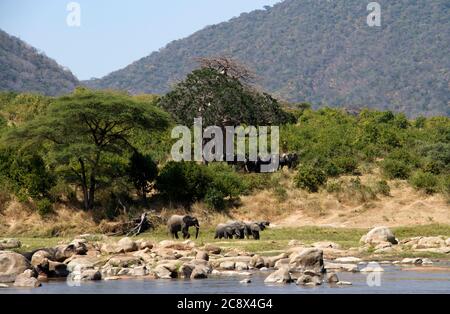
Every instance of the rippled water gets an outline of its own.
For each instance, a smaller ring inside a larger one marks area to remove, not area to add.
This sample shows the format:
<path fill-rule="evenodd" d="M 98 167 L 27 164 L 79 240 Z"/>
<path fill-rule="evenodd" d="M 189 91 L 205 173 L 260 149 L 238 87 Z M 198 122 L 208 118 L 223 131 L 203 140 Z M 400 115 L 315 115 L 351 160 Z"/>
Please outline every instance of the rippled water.
<path fill-rule="evenodd" d="M 252 277 L 252 283 L 244 285 L 238 282 L 245 277 L 213 277 L 203 280 L 142 280 L 144 279 L 110 281 L 84 282 L 79 286 L 71 287 L 64 281 L 45 282 L 42 287 L 35 289 L 18 289 L 14 288 L 0 289 L 0 293 L 29 293 L 38 294 L 57 293 L 110 294 L 190 294 L 194 293 L 209 294 L 306 294 L 310 293 L 325 294 L 358 293 L 446 293 L 450 294 L 450 264 L 430 267 L 423 266 L 413 267 L 383 266 L 384 272 L 379 273 L 381 285 L 370 287 L 367 283 L 367 274 L 361 273 L 338 273 L 339 280 L 352 282 L 352 286 L 331 287 L 327 284 L 313 288 L 307 287 L 300 287 L 295 284 L 283 285 L 267 285 L 263 282 L 268 273 L 255 273 Z"/>

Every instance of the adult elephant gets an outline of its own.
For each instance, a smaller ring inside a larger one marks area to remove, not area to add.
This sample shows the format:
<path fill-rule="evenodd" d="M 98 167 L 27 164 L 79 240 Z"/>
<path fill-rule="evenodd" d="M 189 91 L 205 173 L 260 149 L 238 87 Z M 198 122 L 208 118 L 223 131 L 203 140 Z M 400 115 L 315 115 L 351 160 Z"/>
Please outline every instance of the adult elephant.
<path fill-rule="evenodd" d="M 167 224 L 169 232 L 173 238 L 179 239 L 178 234 L 181 230 L 184 239 L 190 238 L 189 227 L 196 227 L 196 233 L 195 237 L 198 238 L 199 231 L 200 227 L 197 218 L 193 217 L 189 215 L 174 215 L 169 218 Z"/>
<path fill-rule="evenodd" d="M 216 228 L 215 235 L 215 239 L 221 239 L 223 238 L 228 239 L 232 239 L 234 234 L 234 230 L 232 228 L 229 224 L 218 224 Z"/>
<path fill-rule="evenodd" d="M 253 239 L 258 240 L 260 239 L 260 232 L 266 229 L 266 227 L 270 225 L 270 222 L 266 221 L 262 221 L 258 222 L 254 222 L 248 223 L 246 225 L 246 235 L 248 239 L 251 235 L 253 238 Z"/>

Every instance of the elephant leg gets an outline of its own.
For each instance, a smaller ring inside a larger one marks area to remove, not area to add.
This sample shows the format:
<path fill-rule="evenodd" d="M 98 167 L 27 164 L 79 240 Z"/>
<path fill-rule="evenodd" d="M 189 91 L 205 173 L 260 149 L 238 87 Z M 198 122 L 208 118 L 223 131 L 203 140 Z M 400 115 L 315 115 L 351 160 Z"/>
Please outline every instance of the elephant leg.
<path fill-rule="evenodd" d="M 172 233 L 173 237 L 173 238 L 178 239 L 179 239 L 178 232 L 177 233 L 176 231 Z"/>

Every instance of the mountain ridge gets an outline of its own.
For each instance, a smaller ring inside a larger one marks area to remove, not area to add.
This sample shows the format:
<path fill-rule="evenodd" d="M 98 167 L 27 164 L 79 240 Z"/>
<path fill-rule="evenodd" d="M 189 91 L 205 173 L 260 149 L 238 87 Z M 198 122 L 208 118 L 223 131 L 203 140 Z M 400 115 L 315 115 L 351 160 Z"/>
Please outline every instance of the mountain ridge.
<path fill-rule="evenodd" d="M 450 14 L 450 5 L 443 0 L 439 0 L 428 3 L 424 1 L 399 0 L 394 3 L 384 0 L 379 1 L 382 9 L 382 27 L 369 27 L 366 22 L 368 13 L 366 6 L 369 2 L 355 0 L 337 1 L 286 0 L 271 7 L 243 14 L 228 21 L 206 27 L 185 38 L 173 41 L 160 50 L 138 60 L 124 68 L 113 72 L 100 79 L 81 82 L 89 87 L 123 89 L 133 93 L 166 93 L 174 83 L 180 80 L 196 66 L 194 59 L 198 57 L 225 55 L 238 59 L 253 68 L 261 79 L 258 84 L 277 97 L 296 102 L 305 101 L 315 104 L 326 104 L 332 106 L 363 106 L 405 112 L 411 116 L 424 115 L 450 115 L 449 90 L 450 48 L 445 39 L 445 34 L 450 34 L 450 24 L 447 18 Z"/>

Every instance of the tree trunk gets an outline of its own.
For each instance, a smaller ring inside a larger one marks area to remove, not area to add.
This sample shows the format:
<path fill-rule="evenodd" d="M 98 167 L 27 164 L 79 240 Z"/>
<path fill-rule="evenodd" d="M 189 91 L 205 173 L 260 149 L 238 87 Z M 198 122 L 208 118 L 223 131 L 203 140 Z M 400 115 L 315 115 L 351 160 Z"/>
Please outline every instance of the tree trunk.
<path fill-rule="evenodd" d="M 86 175 L 85 170 L 85 166 L 84 162 L 82 158 L 79 158 L 79 160 L 81 171 L 81 177 L 82 181 L 81 186 L 82 187 L 84 206 L 85 210 L 88 210 L 89 208 L 89 194 L 87 186 Z"/>

